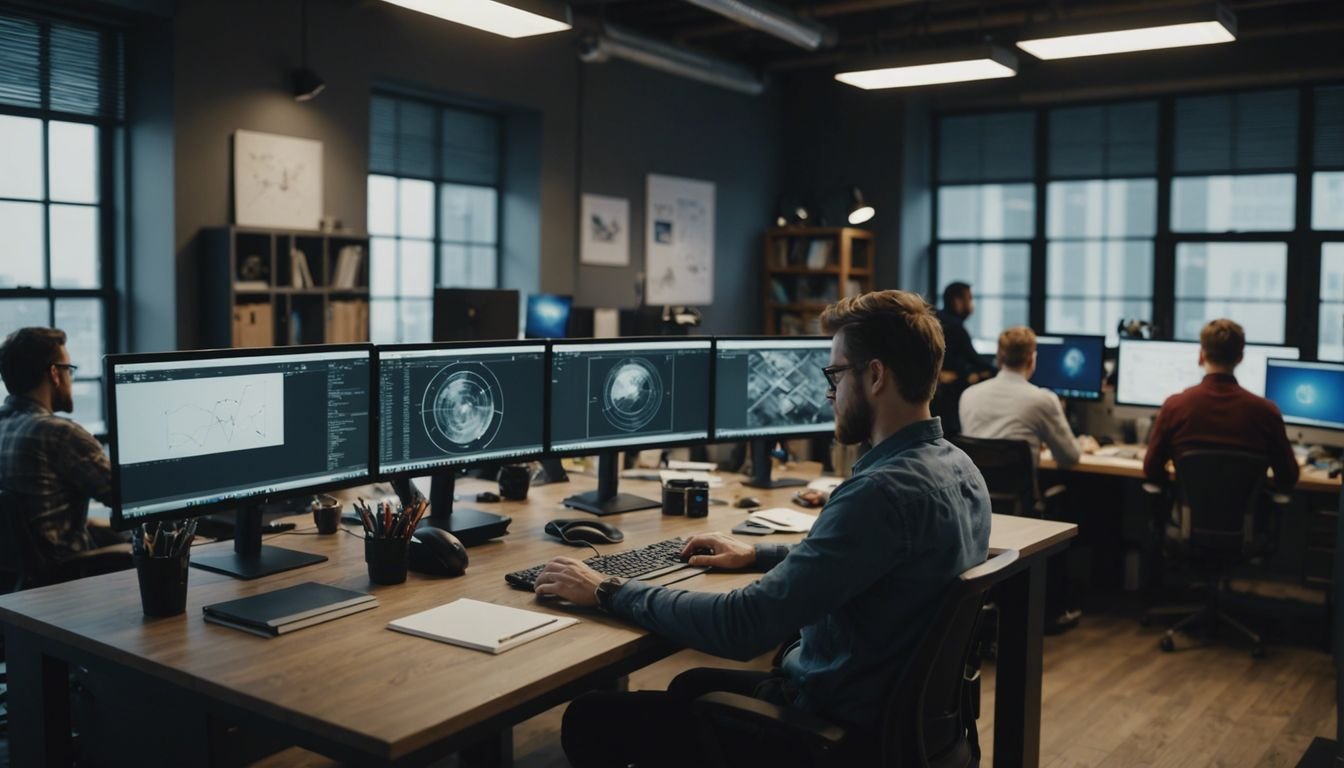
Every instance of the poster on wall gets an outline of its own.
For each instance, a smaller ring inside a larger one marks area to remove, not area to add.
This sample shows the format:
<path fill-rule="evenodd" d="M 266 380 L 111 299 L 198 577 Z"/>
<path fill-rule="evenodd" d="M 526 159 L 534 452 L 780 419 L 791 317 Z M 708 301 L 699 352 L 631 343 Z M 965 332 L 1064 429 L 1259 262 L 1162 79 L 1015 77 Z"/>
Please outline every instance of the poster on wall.
<path fill-rule="evenodd" d="M 317 230 L 323 215 L 322 184 L 322 145 L 321 141 L 237 129 L 234 133 L 234 222 L 241 226 Z"/>
<path fill-rule="evenodd" d="M 582 234 L 580 253 L 580 262 L 584 264 L 610 266 L 629 266 L 629 203 L 628 199 L 585 194 L 582 196 L 580 229 Z"/>
<path fill-rule="evenodd" d="M 713 302 L 715 185 L 711 182 L 651 174 L 647 178 L 646 249 L 645 303 L 649 305 L 706 305 Z"/>

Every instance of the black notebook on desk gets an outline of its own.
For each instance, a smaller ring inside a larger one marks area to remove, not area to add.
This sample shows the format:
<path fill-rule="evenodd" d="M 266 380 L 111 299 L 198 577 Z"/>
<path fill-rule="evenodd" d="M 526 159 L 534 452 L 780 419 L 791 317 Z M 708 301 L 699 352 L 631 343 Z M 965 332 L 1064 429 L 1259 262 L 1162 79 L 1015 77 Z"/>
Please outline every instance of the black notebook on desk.
<path fill-rule="evenodd" d="M 235 600 L 203 606 L 206 621 L 232 627 L 264 636 L 273 636 L 376 607 L 377 599 L 372 595 L 313 582 L 306 582 L 294 586 Z"/>

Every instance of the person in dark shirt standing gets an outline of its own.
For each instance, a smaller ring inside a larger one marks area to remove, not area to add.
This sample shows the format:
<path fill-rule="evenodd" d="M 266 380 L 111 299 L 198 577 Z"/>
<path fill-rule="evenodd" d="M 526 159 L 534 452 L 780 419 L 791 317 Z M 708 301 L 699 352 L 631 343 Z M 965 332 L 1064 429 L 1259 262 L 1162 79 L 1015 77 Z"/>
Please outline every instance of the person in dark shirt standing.
<path fill-rule="evenodd" d="M 574 558 L 557 558 L 546 565 L 536 582 L 536 594 L 599 608 L 684 646 L 725 657 L 748 661 L 799 633 L 772 672 L 692 669 L 674 679 L 667 692 L 591 693 L 574 700 L 564 715 L 561 743 L 575 768 L 618 766 L 682 766 L 695 761 L 684 751 L 694 732 L 690 701 L 710 691 L 730 691 L 809 711 L 851 727 L 857 756 L 873 754 L 884 691 L 911 655 L 948 584 L 987 555 L 991 507 L 983 478 L 969 458 L 945 439 L 929 405 L 943 357 L 943 335 L 930 306 L 915 294 L 892 290 L 847 298 L 826 309 L 821 323 L 833 337 L 830 366 L 824 369 L 836 415 L 836 439 L 845 444 L 868 442 L 872 447 L 854 466 L 853 476 L 838 486 L 805 539 L 796 545 L 750 545 L 720 533 L 693 536 L 685 546 L 692 565 L 765 571 L 754 584 L 723 594 L 701 593 L 602 576 Z"/>
<path fill-rule="evenodd" d="M 1245 334 L 1241 325 L 1228 319 L 1215 319 L 1201 330 L 1199 362 L 1206 372 L 1201 383 L 1166 399 L 1152 425 L 1143 469 L 1149 480 L 1162 484 L 1169 481 L 1167 466 L 1186 450 L 1204 448 L 1236 450 L 1265 455 L 1273 472 L 1274 484 L 1281 490 L 1290 490 L 1299 480 L 1299 468 L 1278 407 L 1272 402 L 1241 388 L 1233 374 L 1235 367 L 1241 362 L 1245 346 Z"/>
<path fill-rule="evenodd" d="M 111 491 L 110 462 L 96 439 L 75 422 L 54 414 L 73 411 L 72 380 L 75 368 L 65 347 L 66 333 L 56 329 L 31 327 L 12 332 L 0 347 L 0 374 L 9 393 L 0 409 L 0 488 L 19 495 L 32 519 L 30 525 L 38 537 L 38 543 L 55 559 L 122 541 L 121 537 L 110 529 L 87 526 L 89 498 L 107 501 Z"/>
<path fill-rule="evenodd" d="M 936 313 L 945 338 L 946 350 L 933 411 L 942 420 L 945 433 L 949 435 L 961 434 L 959 410 L 960 396 L 968 387 L 993 376 L 996 370 L 983 359 L 975 349 L 964 322 L 974 313 L 974 298 L 971 286 L 963 282 L 953 282 L 946 286 L 943 293 L 943 308 Z"/>

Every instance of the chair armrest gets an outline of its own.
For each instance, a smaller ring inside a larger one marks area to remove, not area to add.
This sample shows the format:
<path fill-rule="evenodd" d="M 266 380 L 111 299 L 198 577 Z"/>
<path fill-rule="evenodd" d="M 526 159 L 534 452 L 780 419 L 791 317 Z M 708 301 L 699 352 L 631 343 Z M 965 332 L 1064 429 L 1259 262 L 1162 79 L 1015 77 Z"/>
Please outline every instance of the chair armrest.
<path fill-rule="evenodd" d="M 1062 484 L 1056 484 L 1046 489 L 1042 494 L 1042 499 L 1049 500 L 1059 496 L 1067 492 L 1067 487 Z"/>
<path fill-rule="evenodd" d="M 725 728 L 737 730 L 745 727 L 765 737 L 772 735 L 807 742 L 812 748 L 831 749 L 839 746 L 847 736 L 843 727 L 797 709 L 781 706 L 743 695 L 723 692 L 714 692 L 699 697 L 692 704 L 693 710 L 706 719 L 713 729 Z"/>
<path fill-rule="evenodd" d="M 115 544 L 77 553 L 61 560 L 55 565 L 58 573 L 69 578 L 80 578 L 130 569 L 133 565 L 131 546 L 127 544 Z"/>
<path fill-rule="evenodd" d="M 1150 495 L 1157 496 L 1165 495 L 1166 489 L 1158 484 L 1148 482 L 1145 482 L 1141 485 L 1144 492 Z"/>
<path fill-rule="evenodd" d="M 1274 492 L 1269 494 L 1270 499 L 1273 504 L 1280 507 L 1289 505 L 1292 499 L 1291 494 L 1285 493 Z"/>

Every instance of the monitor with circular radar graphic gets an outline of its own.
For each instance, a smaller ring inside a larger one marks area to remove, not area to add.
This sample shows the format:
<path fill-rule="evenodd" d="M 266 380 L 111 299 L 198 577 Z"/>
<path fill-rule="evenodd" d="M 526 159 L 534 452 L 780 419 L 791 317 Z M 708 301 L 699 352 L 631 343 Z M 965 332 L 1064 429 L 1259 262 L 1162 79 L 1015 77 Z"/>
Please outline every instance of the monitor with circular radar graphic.
<path fill-rule="evenodd" d="M 506 534 L 509 517 L 455 505 L 453 497 L 457 469 L 483 463 L 527 460 L 542 455 L 544 448 L 544 411 L 546 348 L 543 343 L 523 341 L 378 346 L 378 407 L 377 474 L 392 479 L 404 503 L 417 496 L 409 478 L 432 474 L 430 513 L 421 524 L 450 531 L 468 547 Z"/>
<path fill-rule="evenodd" d="M 602 341 L 552 342 L 549 404 L 550 452 L 561 454 L 601 454 L 598 491 L 569 498 L 566 505 L 600 515 L 661 506 L 658 501 L 616 493 L 617 475 L 615 451 L 701 442 L 709 440 L 711 392 L 711 341 L 706 339 L 682 337 L 662 339 L 617 339 Z"/>

